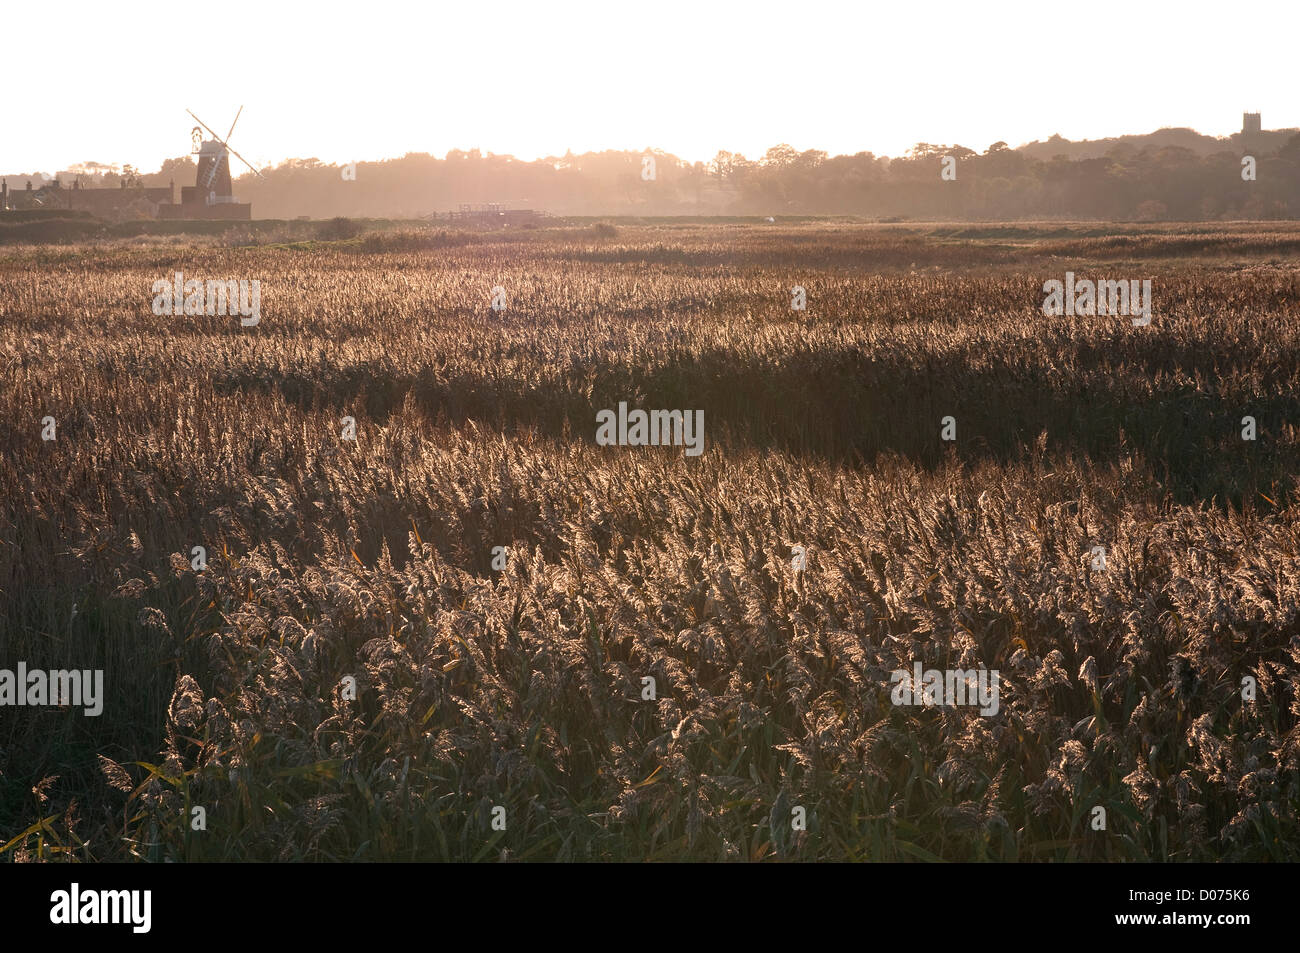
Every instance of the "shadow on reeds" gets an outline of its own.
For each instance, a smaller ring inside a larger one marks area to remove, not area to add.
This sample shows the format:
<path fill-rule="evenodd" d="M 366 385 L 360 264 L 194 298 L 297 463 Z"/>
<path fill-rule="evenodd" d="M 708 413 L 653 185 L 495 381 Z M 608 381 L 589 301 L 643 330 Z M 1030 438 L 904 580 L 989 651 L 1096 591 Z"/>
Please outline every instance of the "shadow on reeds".
<path fill-rule="evenodd" d="M 1220 375 L 1215 368 L 1250 365 L 1245 342 L 1218 341 L 1214 354 L 1191 341 L 1136 339 L 1105 346 L 1078 343 L 1058 367 L 1009 351 L 979 354 L 958 349 L 916 357 L 895 351 L 811 350 L 789 354 L 778 367 L 725 349 L 665 353 L 662 360 L 557 370 L 542 381 L 525 382 L 468 372 L 445 374 L 425 368 L 406 375 L 370 374 L 366 365 L 333 370 L 327 381 L 305 371 L 270 381 L 264 376 L 228 374 L 215 383 L 219 392 L 272 392 L 304 410 L 348 406 L 380 424 L 409 399 L 432 420 L 458 425 L 470 420 L 507 432 L 527 430 L 594 443 L 596 412 L 627 401 L 629 409 L 704 409 L 707 447 L 722 444 L 772 449 L 839 463 L 865 463 L 882 453 L 897 453 L 931 469 L 955 450 L 963 459 L 1005 462 L 1023 458 L 1046 434 L 1044 446 L 1101 465 L 1116 463 L 1137 454 L 1152 462 L 1174 501 L 1242 504 L 1260 494 L 1290 496 L 1300 454 L 1288 422 L 1300 417 L 1300 393 L 1285 368 L 1300 369 L 1300 354 L 1283 355 L 1253 375 Z M 956 441 L 940 439 L 945 417 L 955 419 Z M 1256 420 L 1257 440 L 1243 440 L 1243 417 Z"/>

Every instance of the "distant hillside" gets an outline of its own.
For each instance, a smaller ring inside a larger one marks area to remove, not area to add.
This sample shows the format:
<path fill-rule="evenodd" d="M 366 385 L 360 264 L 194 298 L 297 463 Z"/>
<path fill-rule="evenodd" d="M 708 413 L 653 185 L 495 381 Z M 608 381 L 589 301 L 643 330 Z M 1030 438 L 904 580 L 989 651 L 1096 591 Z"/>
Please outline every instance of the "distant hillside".
<path fill-rule="evenodd" d="M 425 218 L 470 204 L 535 210 L 563 216 L 758 216 L 849 215 L 881 220 L 978 221 L 1039 220 L 1182 221 L 1300 219 L 1300 130 L 1274 130 L 1251 134 L 1249 169 L 1243 165 L 1242 135 L 1214 138 L 1183 127 L 1076 143 L 1057 136 L 1014 149 L 998 141 L 981 154 L 963 146 L 919 143 L 905 156 L 891 159 L 866 152 L 840 156 L 778 144 L 754 159 L 721 150 L 710 162 L 691 162 L 659 150 L 582 153 L 528 161 L 472 150 L 452 150 L 442 159 L 423 153 L 344 166 L 295 158 L 235 180 L 235 193 L 259 219 Z M 193 183 L 196 172 L 191 156 L 168 159 L 158 172 L 132 176 L 131 184 L 160 187 Z M 121 174 L 78 176 L 80 188 L 118 188 Z M 26 176 L 13 176 L 10 185 L 26 187 Z"/>
<path fill-rule="evenodd" d="M 1241 133 L 1222 138 L 1208 136 L 1187 128 L 1163 128 L 1150 134 L 1121 136 L 1095 140 L 1071 141 L 1056 134 L 1044 141 L 1036 141 L 1019 147 L 1017 151 L 1033 159 L 1048 160 L 1060 155 L 1075 160 L 1106 157 L 1116 147 L 1128 147 L 1135 151 L 1173 147 L 1186 148 L 1202 158 L 1223 152 L 1241 153 Z M 1299 129 L 1292 128 L 1281 130 L 1265 130 L 1259 134 L 1261 155 L 1276 154 Z"/>

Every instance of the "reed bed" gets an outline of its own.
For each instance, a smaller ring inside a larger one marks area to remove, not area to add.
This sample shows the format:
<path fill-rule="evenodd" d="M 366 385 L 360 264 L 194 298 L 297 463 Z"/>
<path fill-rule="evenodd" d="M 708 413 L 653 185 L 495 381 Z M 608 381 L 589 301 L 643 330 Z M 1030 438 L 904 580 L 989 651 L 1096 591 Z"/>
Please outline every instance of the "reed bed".
<path fill-rule="evenodd" d="M 1300 272 L 1291 260 L 1300 232 L 1277 226 L 1072 233 L 1048 226 L 954 237 L 950 230 L 682 225 L 459 238 L 396 233 L 290 246 L 104 245 L 11 248 L 0 262 L 0 667 L 104 669 L 107 699 L 98 719 L 71 708 L 0 708 L 0 855 L 11 860 L 1297 860 L 1300 616 Z M 1042 283 L 1065 273 L 1154 280 L 1155 321 L 1137 329 L 1124 318 L 1044 317 Z M 595 412 L 618 405 L 705 410 L 705 452 L 595 445 Z M 894 706 L 889 675 L 913 665 L 1000 671 L 1000 712 Z M 246 329 L 232 316 L 154 316 L 149 287 L 179 270 L 187 277 L 260 280 L 262 323 Z M 1258 440 L 1241 439 L 1244 415 L 1258 420 Z M 807 310 L 790 310 L 793 286 L 807 290 Z M 941 418 L 952 415 L 958 439 L 940 440 Z M 357 441 L 341 440 L 344 416 L 356 420 Z M 506 311 L 489 307 L 495 286 L 507 291 Z M 805 808 L 807 829 L 791 830 L 792 808 Z"/>

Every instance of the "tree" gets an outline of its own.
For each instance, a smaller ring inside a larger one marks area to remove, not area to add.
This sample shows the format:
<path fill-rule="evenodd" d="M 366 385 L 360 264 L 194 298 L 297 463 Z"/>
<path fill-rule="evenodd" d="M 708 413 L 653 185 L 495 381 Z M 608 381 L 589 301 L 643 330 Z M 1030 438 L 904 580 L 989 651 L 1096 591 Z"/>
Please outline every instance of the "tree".
<path fill-rule="evenodd" d="M 708 165 L 709 173 L 721 180 L 725 180 L 731 176 L 735 168 L 735 156 L 730 152 L 720 149 Z"/>
<path fill-rule="evenodd" d="M 764 156 L 760 161 L 760 165 L 782 167 L 792 165 L 799 157 L 799 153 L 788 144 L 782 143 L 768 149 Z"/>
<path fill-rule="evenodd" d="M 828 159 L 828 152 L 820 150 L 807 150 L 796 157 L 795 164 L 801 168 L 810 169 L 815 169 Z"/>
<path fill-rule="evenodd" d="M 1288 161 L 1300 163 L 1300 132 L 1289 138 L 1278 152 L 1278 157 Z"/>

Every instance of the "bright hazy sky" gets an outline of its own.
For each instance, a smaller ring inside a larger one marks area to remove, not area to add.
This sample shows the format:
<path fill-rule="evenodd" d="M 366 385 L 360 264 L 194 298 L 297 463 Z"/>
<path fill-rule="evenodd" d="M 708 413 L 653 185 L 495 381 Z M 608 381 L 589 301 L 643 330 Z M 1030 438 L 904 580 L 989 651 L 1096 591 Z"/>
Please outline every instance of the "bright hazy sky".
<path fill-rule="evenodd" d="M 901 155 L 919 141 L 984 148 L 998 139 L 1016 145 L 1056 133 L 1079 140 L 1185 125 L 1215 136 L 1239 130 L 1242 110 L 1262 111 L 1264 128 L 1300 127 L 1300 79 L 1295 48 L 1300 7 L 1296 0 L 1257 0 L 1248 3 L 1018 0 L 784 0 L 533 0 L 529 2 L 352 0 L 86 3 L 75 0 L 46 6 L 19 3 L 6 9 L 0 31 L 0 85 L 7 93 L 0 123 L 0 170 L 54 172 L 86 159 L 155 171 L 164 158 L 189 154 L 190 108 L 224 135 L 239 105 L 246 107 L 230 145 L 260 166 L 296 156 L 334 162 L 473 148 L 529 159 L 591 150 L 660 148 L 688 159 L 709 159 L 721 148 L 755 158 L 780 141 L 802 149 Z"/>

